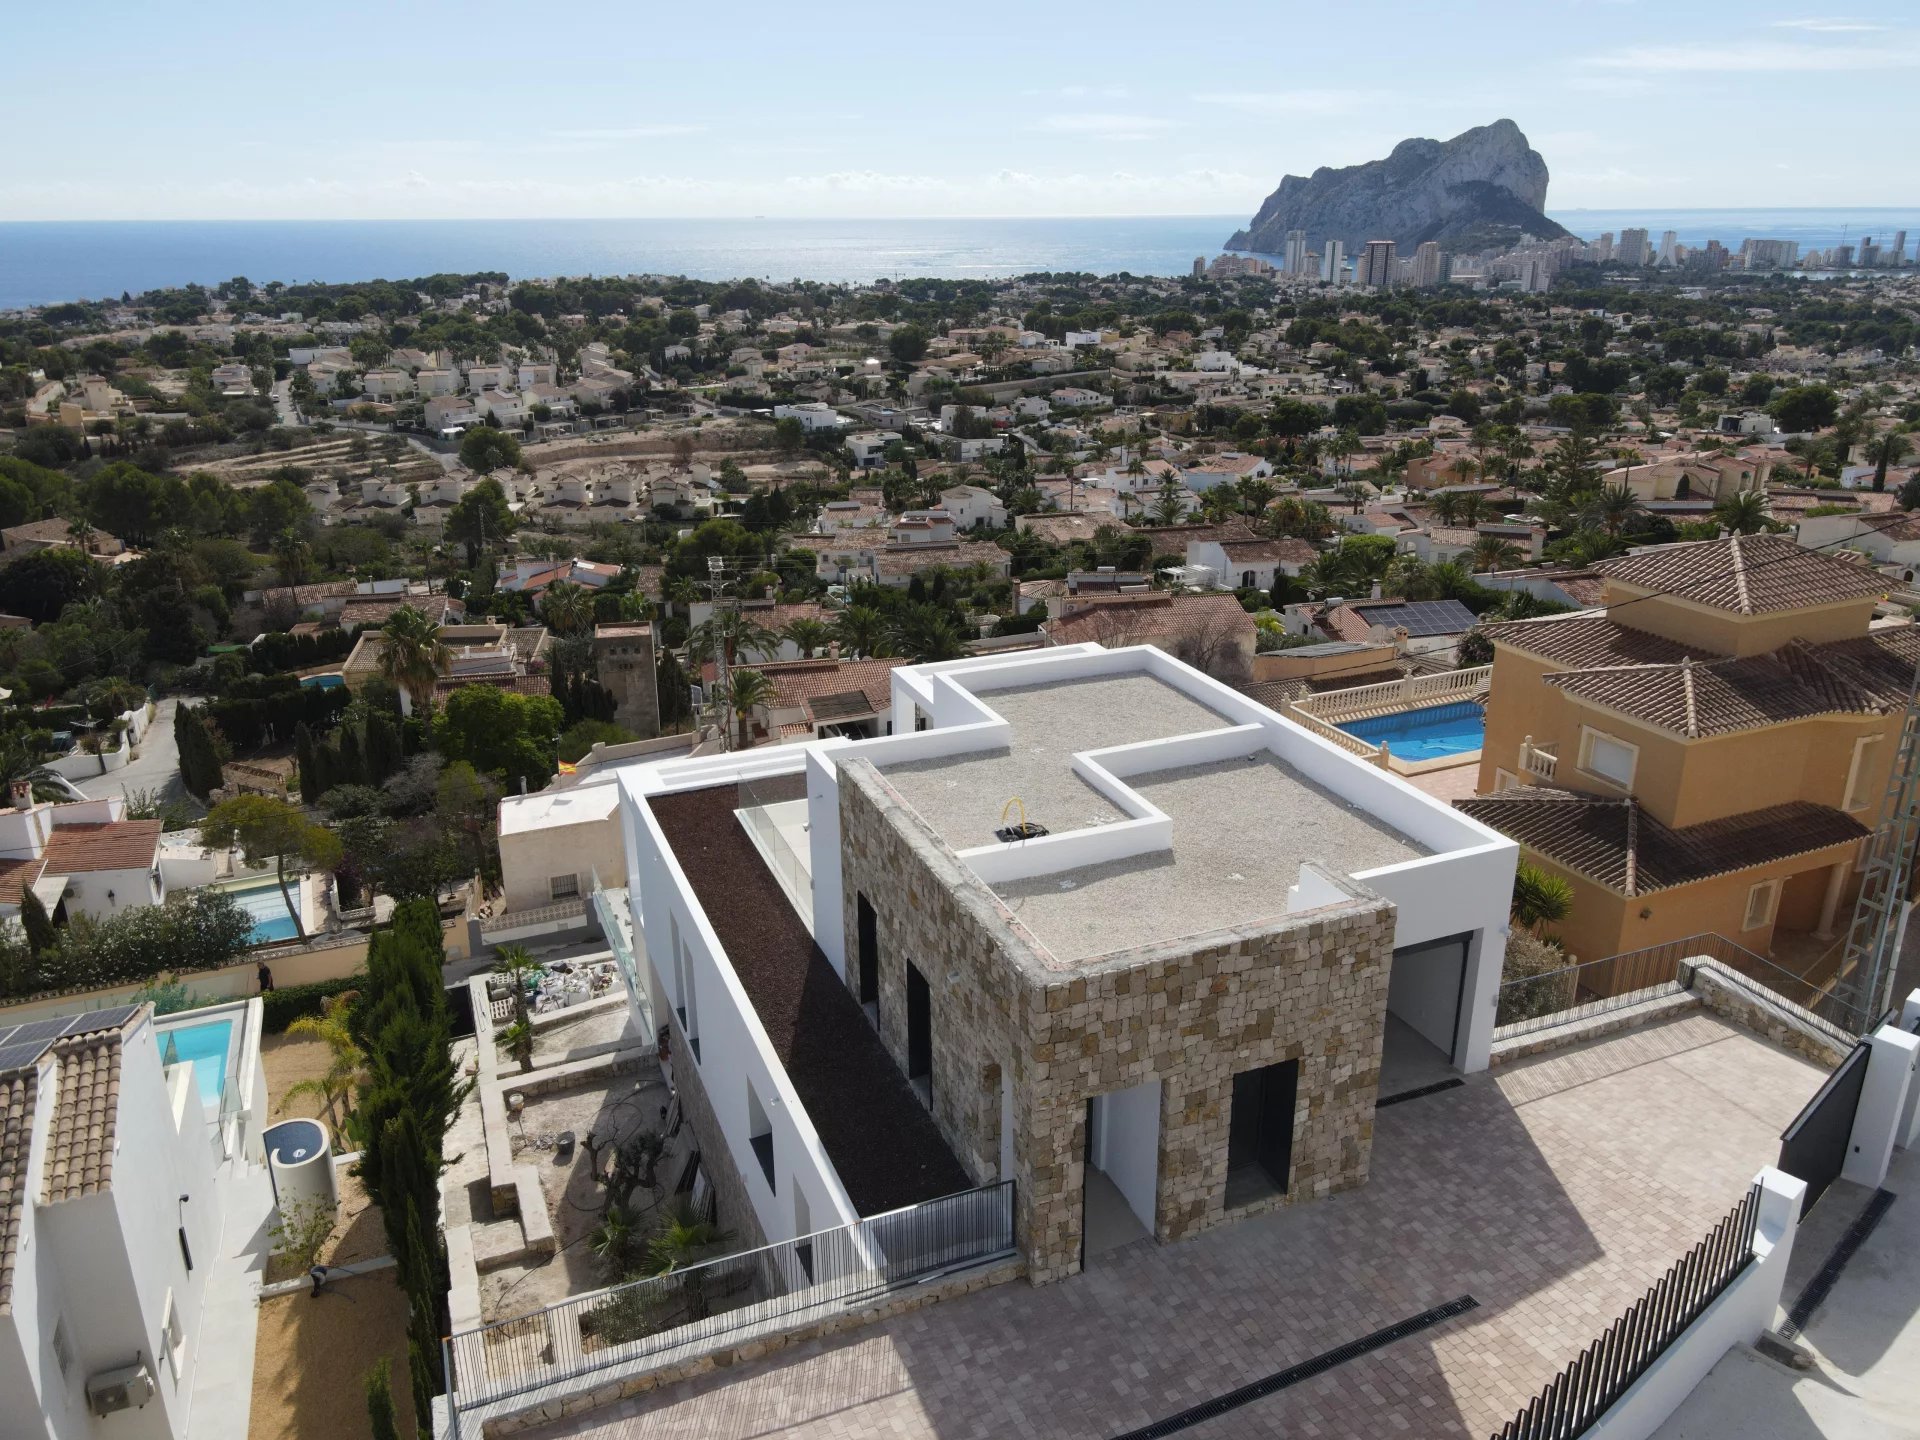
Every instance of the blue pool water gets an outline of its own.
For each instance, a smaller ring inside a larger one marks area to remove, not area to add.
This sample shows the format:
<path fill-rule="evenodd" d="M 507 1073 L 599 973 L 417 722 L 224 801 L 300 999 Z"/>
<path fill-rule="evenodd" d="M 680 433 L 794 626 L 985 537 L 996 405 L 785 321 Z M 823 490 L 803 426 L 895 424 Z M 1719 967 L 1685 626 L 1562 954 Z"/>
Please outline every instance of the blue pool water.
<path fill-rule="evenodd" d="M 231 1017 L 167 1028 L 158 1037 L 163 1066 L 191 1061 L 197 1087 L 204 1106 L 217 1109 L 221 1102 L 233 1024 Z"/>
<path fill-rule="evenodd" d="M 1338 723 L 1338 728 L 1373 745 L 1386 744 L 1393 756 L 1410 761 L 1429 760 L 1481 750 L 1484 736 L 1484 711 L 1473 702 L 1458 702 L 1388 715 Z"/>
<path fill-rule="evenodd" d="M 250 936 L 250 943 L 255 945 L 294 938 L 298 934 L 294 919 L 276 881 L 229 892 L 254 919 L 255 924 Z"/>
<path fill-rule="evenodd" d="M 344 687 L 344 677 L 338 674 L 325 674 L 314 676 L 309 676 L 302 679 L 301 683 L 303 687 L 314 688 L 325 690 Z"/>

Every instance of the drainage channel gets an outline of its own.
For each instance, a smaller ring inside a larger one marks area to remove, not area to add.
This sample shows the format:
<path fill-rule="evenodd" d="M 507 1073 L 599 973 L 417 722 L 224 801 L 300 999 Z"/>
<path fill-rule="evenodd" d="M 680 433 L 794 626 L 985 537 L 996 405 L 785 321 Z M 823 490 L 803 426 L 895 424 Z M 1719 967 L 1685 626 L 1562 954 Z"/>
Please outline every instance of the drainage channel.
<path fill-rule="evenodd" d="M 1350 1361 L 1387 1346 L 1477 1308 L 1477 1301 L 1468 1294 L 1403 1320 L 1395 1324 L 1168 1417 L 1115 1437 L 1114 1440 L 1160 1440 L 1316 1377 Z"/>
<path fill-rule="evenodd" d="M 1458 1077 L 1454 1077 L 1378 1100 L 1375 1109 L 1386 1107 L 1439 1093 L 1463 1086 L 1466 1082 Z"/>
<path fill-rule="evenodd" d="M 1881 1222 L 1896 1197 L 1895 1193 L 1881 1188 L 1875 1192 L 1854 1222 L 1829 1253 L 1821 1268 L 1808 1282 L 1793 1303 L 1779 1333 L 1788 1340 L 1798 1337 L 1818 1309 L 1825 1301 L 1847 1265 Z"/>

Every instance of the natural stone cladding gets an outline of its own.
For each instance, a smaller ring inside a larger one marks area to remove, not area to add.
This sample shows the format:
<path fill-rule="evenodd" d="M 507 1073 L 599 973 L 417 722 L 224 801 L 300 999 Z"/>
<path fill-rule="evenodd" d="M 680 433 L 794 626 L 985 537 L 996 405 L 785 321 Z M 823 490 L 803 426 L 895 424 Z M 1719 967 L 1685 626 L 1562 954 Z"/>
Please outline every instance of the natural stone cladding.
<path fill-rule="evenodd" d="M 723 1226 L 730 1232 L 732 1250 L 759 1249 L 767 1244 L 752 1199 L 728 1149 L 725 1136 L 710 1103 L 700 1066 L 693 1058 L 687 1036 L 676 1012 L 671 1015 L 673 1047 L 672 1078 L 685 1123 L 691 1125 L 700 1150 L 701 1167 L 714 1187 L 717 1213 Z"/>
<path fill-rule="evenodd" d="M 1049 954 L 866 760 L 841 762 L 839 791 L 848 978 L 858 974 L 857 904 L 863 894 L 876 912 L 881 1035 L 898 1064 L 906 1065 L 906 966 L 913 963 L 930 985 L 932 1020 L 931 1106 L 937 1123 L 978 1184 L 1000 1178 L 1002 1085 L 1007 1084 L 1018 1236 L 1036 1283 L 1079 1270 L 1087 1101 L 1157 1079 L 1162 1085 L 1153 1231 L 1161 1241 L 1177 1240 L 1241 1215 L 1346 1189 L 1367 1179 L 1395 918 L 1391 903 L 1335 876 L 1325 877 L 1350 897 L 1342 903 L 1064 965 Z M 1228 1211 L 1225 1206 L 1229 1115 L 1235 1074 L 1292 1059 L 1300 1061 L 1289 1191 Z"/>

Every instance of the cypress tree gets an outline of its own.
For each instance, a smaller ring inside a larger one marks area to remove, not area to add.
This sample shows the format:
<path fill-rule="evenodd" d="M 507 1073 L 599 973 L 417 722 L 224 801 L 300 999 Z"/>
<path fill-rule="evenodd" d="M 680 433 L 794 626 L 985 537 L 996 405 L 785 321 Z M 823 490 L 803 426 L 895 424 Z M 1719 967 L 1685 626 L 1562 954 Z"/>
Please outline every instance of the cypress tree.
<path fill-rule="evenodd" d="M 316 744 L 309 726 L 303 721 L 296 726 L 295 737 L 295 755 L 301 799 L 307 805 L 314 805 L 322 792 L 319 786 L 320 775 L 316 763 Z"/>
<path fill-rule="evenodd" d="M 382 1356 L 371 1368 L 365 1378 L 364 1387 L 372 1440 L 400 1440 L 391 1388 L 391 1364 L 389 1358 Z"/>
<path fill-rule="evenodd" d="M 53 948 L 57 940 L 55 928 L 42 902 L 31 888 L 27 886 L 22 893 L 20 915 L 30 953 L 36 957 Z"/>
<path fill-rule="evenodd" d="M 339 783 L 355 784 L 378 783 L 368 778 L 358 736 L 351 725 L 343 725 L 339 732 L 338 751 L 339 759 Z"/>

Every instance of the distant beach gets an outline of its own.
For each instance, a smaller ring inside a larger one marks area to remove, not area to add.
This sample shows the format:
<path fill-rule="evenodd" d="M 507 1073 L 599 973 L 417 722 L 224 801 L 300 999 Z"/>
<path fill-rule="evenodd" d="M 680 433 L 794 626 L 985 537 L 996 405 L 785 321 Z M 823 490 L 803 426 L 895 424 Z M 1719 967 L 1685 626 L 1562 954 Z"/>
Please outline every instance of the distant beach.
<path fill-rule="evenodd" d="M 707 280 L 746 278 L 864 283 L 883 278 L 995 279 L 1038 271 L 1173 275 L 1187 272 L 1196 256 L 1213 257 L 1248 215 L 1113 218 L 848 220 L 724 219 L 404 221 L 0 222 L 0 310 L 247 276 L 253 283 L 414 278 L 438 272 L 502 271 L 515 278 L 595 274 L 661 273 Z M 1551 216 L 1584 238 L 1639 225 L 1656 240 L 1669 228 L 1690 247 L 1714 238 L 1734 249 L 1748 236 L 1794 240 L 1806 249 L 1908 231 L 1910 248 L 1920 240 L 1920 209 L 1554 210 Z"/>

